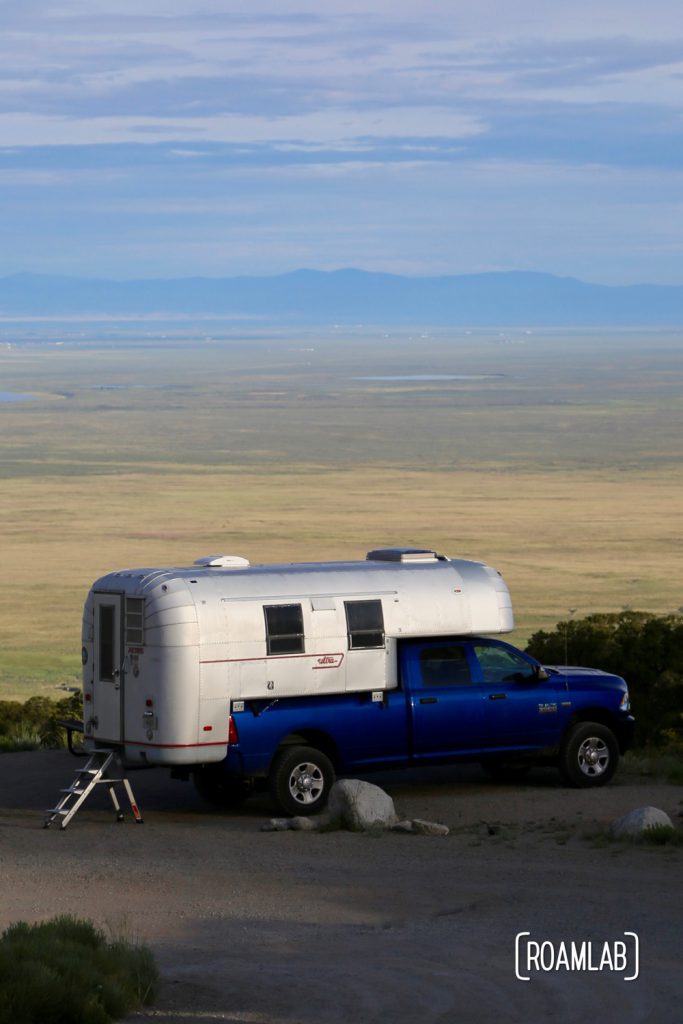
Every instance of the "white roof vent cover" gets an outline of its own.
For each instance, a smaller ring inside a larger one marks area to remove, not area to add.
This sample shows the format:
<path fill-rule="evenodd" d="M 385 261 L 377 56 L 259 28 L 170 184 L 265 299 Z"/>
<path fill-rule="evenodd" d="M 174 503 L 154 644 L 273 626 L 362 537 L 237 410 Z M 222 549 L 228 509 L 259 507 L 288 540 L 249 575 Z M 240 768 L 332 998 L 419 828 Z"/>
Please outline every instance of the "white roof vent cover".
<path fill-rule="evenodd" d="M 388 548 L 386 549 L 378 549 L 368 552 L 366 556 L 366 560 L 375 561 L 398 562 L 429 562 L 436 561 L 440 557 L 432 550 L 427 549 L 405 548 Z"/>
<path fill-rule="evenodd" d="M 232 555 L 212 555 L 200 558 L 195 561 L 193 565 L 215 568 L 244 569 L 250 566 L 249 560 L 240 556 Z"/>

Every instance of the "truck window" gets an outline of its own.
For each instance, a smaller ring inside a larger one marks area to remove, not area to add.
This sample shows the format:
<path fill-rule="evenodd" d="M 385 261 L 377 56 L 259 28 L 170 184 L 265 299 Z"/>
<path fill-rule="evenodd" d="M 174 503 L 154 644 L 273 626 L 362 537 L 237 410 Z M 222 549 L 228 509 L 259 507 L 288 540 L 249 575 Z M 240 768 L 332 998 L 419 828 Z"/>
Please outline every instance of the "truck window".
<path fill-rule="evenodd" d="M 458 645 L 448 645 L 448 646 L 429 648 L 423 650 L 420 655 L 420 667 L 423 687 L 453 687 L 471 685 L 472 679 L 466 653 L 463 647 Z"/>
<path fill-rule="evenodd" d="M 302 609 L 300 604 L 285 604 L 287 605 L 264 606 L 266 632 L 267 654 L 275 654 L 302 653 L 304 649 L 304 635 Z"/>
<path fill-rule="evenodd" d="M 384 646 L 384 633 L 383 614 L 381 600 L 361 600 L 345 602 L 348 633 L 348 649 L 371 648 L 380 648 Z"/>
<path fill-rule="evenodd" d="M 474 650 L 480 666 L 485 683 L 493 683 L 533 681 L 536 677 L 534 667 L 529 662 L 516 652 L 494 645 L 474 645 Z"/>

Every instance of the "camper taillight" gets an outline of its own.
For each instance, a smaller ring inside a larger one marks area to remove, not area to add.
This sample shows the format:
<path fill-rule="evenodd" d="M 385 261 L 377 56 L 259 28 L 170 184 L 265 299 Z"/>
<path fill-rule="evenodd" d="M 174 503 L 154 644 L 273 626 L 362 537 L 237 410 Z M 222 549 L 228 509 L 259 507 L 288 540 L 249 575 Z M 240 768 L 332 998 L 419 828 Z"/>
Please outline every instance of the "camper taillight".
<path fill-rule="evenodd" d="M 239 740 L 237 729 L 233 716 L 231 715 L 229 719 L 228 744 L 231 745 L 237 744 Z"/>

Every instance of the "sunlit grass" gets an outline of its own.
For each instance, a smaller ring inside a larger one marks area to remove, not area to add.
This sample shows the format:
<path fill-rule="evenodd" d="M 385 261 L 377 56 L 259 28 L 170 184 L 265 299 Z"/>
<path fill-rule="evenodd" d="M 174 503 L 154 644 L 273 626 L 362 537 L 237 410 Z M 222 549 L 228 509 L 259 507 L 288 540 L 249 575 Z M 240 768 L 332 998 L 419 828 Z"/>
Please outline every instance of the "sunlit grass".
<path fill-rule="evenodd" d="M 78 683 L 82 602 L 93 579 L 115 568 L 185 564 L 206 553 L 235 553 L 259 562 L 362 558 L 371 547 L 401 544 L 427 546 L 456 557 L 485 560 L 501 570 L 513 594 L 518 641 L 567 617 L 630 607 L 664 613 L 681 606 L 683 475 L 681 464 L 683 354 L 676 338 L 571 334 L 532 339 L 518 332 L 513 345 L 501 344 L 498 332 L 420 337 L 349 330 L 341 337 L 259 337 L 209 346 L 200 342 L 148 348 L 108 341 L 91 349 L 31 345 L 0 351 L 3 389 L 42 394 L 36 401 L 0 406 L 0 565 L 0 696 L 22 698 Z M 492 374 L 490 379 L 382 386 L 355 378 L 390 373 Z"/>
<path fill-rule="evenodd" d="M 220 552 L 239 554 L 257 562 L 364 558 L 366 551 L 385 544 L 427 545 L 452 556 L 484 560 L 501 570 L 512 592 L 518 627 L 513 638 L 522 642 L 531 631 L 554 625 L 576 607 L 578 615 L 630 606 L 664 613 L 679 607 L 683 557 L 673 543 L 682 515 L 683 481 L 672 476 L 641 475 L 636 482 L 628 473 L 611 479 L 599 474 L 568 475 L 407 472 L 386 469 L 303 472 L 295 467 L 287 474 L 236 472 L 166 475 L 160 479 L 146 474 L 5 481 L 2 504 L 9 530 L 3 541 L 2 561 L 13 586 L 0 591 L 0 677 L 3 697 L 26 697 L 58 685 L 78 685 L 82 603 L 93 580 L 116 568 L 188 564 L 201 555 Z"/>

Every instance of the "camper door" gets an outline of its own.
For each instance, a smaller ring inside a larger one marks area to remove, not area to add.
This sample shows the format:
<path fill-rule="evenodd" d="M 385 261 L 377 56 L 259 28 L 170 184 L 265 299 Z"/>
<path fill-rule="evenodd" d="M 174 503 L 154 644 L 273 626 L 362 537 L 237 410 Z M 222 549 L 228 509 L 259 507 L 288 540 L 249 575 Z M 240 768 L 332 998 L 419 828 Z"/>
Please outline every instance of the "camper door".
<path fill-rule="evenodd" d="M 116 594 L 94 594 L 94 636 L 93 737 L 103 742 L 121 742 L 123 738 L 122 728 L 123 716 L 123 677 L 122 610 L 123 596 Z"/>

